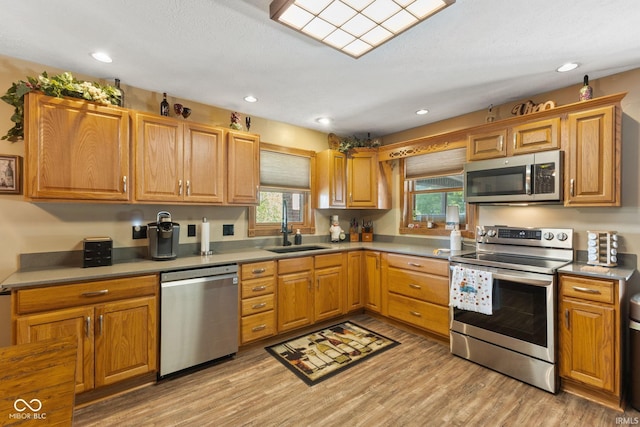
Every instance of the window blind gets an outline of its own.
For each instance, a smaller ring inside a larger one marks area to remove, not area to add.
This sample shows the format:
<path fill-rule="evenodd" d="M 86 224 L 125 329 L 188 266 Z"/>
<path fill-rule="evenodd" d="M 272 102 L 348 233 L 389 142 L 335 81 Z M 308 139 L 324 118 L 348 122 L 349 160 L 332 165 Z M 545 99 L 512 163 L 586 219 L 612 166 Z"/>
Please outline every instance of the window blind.
<path fill-rule="evenodd" d="M 455 149 L 419 155 L 406 158 L 406 178 L 410 179 L 443 175 L 450 175 L 462 173 L 463 169 L 463 165 L 466 160 L 466 148 L 459 148 Z"/>
<path fill-rule="evenodd" d="M 308 157 L 289 154 L 265 150 L 261 150 L 260 159 L 260 184 L 264 186 L 269 186 L 301 189 L 310 190 L 310 158 Z"/>

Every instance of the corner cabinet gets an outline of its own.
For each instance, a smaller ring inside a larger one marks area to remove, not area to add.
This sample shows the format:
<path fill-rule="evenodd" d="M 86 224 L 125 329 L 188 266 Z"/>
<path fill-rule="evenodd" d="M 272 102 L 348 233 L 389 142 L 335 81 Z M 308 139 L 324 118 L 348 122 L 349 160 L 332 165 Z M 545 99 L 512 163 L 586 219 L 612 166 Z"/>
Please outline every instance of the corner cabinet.
<path fill-rule="evenodd" d="M 224 202 L 225 170 L 224 130 L 217 128 L 150 114 L 138 113 L 135 116 L 135 172 L 136 200 L 150 202 L 178 202 L 222 204 Z"/>
<path fill-rule="evenodd" d="M 334 150 L 328 150 L 318 153 L 316 160 L 317 164 L 317 192 L 316 207 L 322 209 L 328 208 L 387 209 L 391 208 L 390 188 L 390 171 L 386 163 L 378 161 L 377 149 L 355 149 L 347 154 Z"/>
<path fill-rule="evenodd" d="M 76 99 L 50 97 L 38 92 L 32 92 L 25 95 L 25 197 L 35 200 L 107 201 L 130 201 L 130 156 L 129 117 L 128 110 L 113 106 L 107 106 Z"/>
<path fill-rule="evenodd" d="M 256 205 L 259 201 L 260 171 L 260 139 L 259 135 L 236 131 L 228 131 L 227 136 L 227 172 L 228 176 L 227 199 L 227 204 L 238 205 Z"/>
<path fill-rule="evenodd" d="M 14 292 L 15 344 L 35 342 L 58 337 L 73 336 L 77 339 L 76 393 L 81 393 L 147 374 L 155 374 L 157 367 L 157 315 L 158 278 L 154 275 L 143 276 L 18 290 Z"/>

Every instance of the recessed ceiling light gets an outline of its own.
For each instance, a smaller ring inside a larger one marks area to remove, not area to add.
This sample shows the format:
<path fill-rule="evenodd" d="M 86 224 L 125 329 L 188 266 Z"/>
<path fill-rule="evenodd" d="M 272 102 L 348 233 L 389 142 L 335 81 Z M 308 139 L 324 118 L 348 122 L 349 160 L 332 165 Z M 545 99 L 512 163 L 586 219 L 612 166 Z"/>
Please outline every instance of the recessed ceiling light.
<path fill-rule="evenodd" d="M 107 53 L 103 52 L 94 52 L 90 55 L 96 60 L 105 63 L 111 63 L 112 59 Z"/>
<path fill-rule="evenodd" d="M 317 122 L 324 125 L 328 125 L 331 123 L 331 119 L 326 117 L 319 117 L 321 118 L 317 118 L 316 121 Z"/>
<path fill-rule="evenodd" d="M 415 114 L 420 115 L 424 115 L 428 113 L 430 111 L 426 109 L 420 109 L 418 110 L 417 110 Z"/>
<path fill-rule="evenodd" d="M 258 99 L 252 95 L 249 95 L 244 97 L 244 100 L 247 102 L 253 103 L 258 101 Z"/>
<path fill-rule="evenodd" d="M 580 65 L 576 63 L 567 63 L 561 66 L 556 69 L 557 72 L 565 72 L 570 71 L 575 69 Z"/>

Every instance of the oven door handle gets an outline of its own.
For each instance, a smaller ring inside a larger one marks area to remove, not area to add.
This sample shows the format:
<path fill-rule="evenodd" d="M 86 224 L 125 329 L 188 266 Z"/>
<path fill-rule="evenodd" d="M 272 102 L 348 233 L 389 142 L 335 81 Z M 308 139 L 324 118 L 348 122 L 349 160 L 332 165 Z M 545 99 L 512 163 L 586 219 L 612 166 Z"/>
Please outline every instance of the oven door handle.
<path fill-rule="evenodd" d="M 546 280 L 542 280 L 507 274 L 493 273 L 491 278 L 502 280 L 507 280 L 513 282 L 521 283 L 530 285 L 543 287 L 547 287 L 552 285 L 552 279 Z"/>

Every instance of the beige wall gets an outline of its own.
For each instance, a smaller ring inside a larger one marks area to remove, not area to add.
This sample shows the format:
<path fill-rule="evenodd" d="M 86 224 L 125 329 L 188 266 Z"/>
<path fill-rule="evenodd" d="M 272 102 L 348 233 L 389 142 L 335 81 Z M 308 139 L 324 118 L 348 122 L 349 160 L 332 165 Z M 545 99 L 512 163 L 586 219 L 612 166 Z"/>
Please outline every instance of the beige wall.
<path fill-rule="evenodd" d="M 26 203 L 21 196 L 0 195 L 0 209 L 3 227 L 0 249 L 0 281 L 17 269 L 19 253 L 79 250 L 84 236 L 111 236 L 116 247 L 145 246 L 146 240 L 131 240 L 131 224 L 153 222 L 159 210 L 170 210 L 175 221 L 182 224 L 199 223 L 203 215 L 210 219 L 212 228 L 211 237 L 215 250 L 215 242 L 247 239 L 247 209 L 230 207 L 143 205 L 122 205 L 79 203 Z M 547 226 L 572 227 L 578 232 L 577 241 L 578 250 L 586 248 L 584 232 L 589 229 L 610 229 L 618 231 L 623 237 L 622 252 L 640 253 L 640 244 L 638 170 L 640 155 L 638 144 L 640 137 L 640 69 L 592 81 L 595 96 L 629 91 L 623 102 L 623 206 L 619 208 L 507 207 L 482 207 L 480 211 L 480 224 L 502 223 L 517 226 Z M 327 134 L 253 116 L 251 131 L 260 134 L 262 141 L 283 145 L 320 151 L 327 148 Z M 351 217 L 373 219 L 378 234 L 396 235 L 400 218 L 398 191 L 394 191 L 393 209 L 389 211 L 316 211 L 317 235 L 328 235 L 329 215 L 338 214 L 345 230 Z M 484 123 L 485 112 L 481 111 L 383 137 L 386 144 Z M 15 81 L 39 74 L 45 70 L 52 74 L 70 70 L 61 70 L 12 58 L 0 56 L 0 90 L 2 94 Z M 169 97 L 169 103 L 180 102 L 192 108 L 193 113 L 189 120 L 224 126 L 228 125 L 230 111 L 176 98 Z M 125 80 L 123 87 L 126 93 L 126 106 L 134 109 L 154 112 L 158 110 L 162 94 L 145 91 L 127 86 Z M 575 102 L 580 85 L 534 97 L 532 101 L 541 102 L 552 98 L 559 105 Z M 0 133 L 4 134 L 12 125 L 9 119 L 14 111 L 8 104 L 0 101 Z M 24 142 L 0 141 L 0 154 L 15 154 L 24 156 Z M 509 116 L 513 103 L 497 107 L 498 120 Z M 222 236 L 222 224 L 235 224 L 235 236 Z M 394 167 L 392 189 L 398 190 L 400 185 L 398 168 Z M 198 243 L 198 237 L 186 237 L 186 232 L 181 235 L 181 243 Z M 81 79 L 95 80 L 90 76 L 75 75 Z"/>
<path fill-rule="evenodd" d="M 628 92 L 622 103 L 623 116 L 622 125 L 622 206 L 615 208 L 586 207 L 582 208 L 567 208 L 559 206 L 536 206 L 524 207 L 484 206 L 480 208 L 479 224 L 502 224 L 516 226 L 565 227 L 574 229 L 576 233 L 575 245 L 577 249 L 586 250 L 586 230 L 616 230 L 622 237 L 622 252 L 640 254 L 640 197 L 639 180 L 640 150 L 638 146 L 640 141 L 640 68 L 630 71 L 591 81 L 595 97 L 623 92 Z M 383 137 L 385 144 L 404 141 L 428 135 L 441 133 L 484 123 L 486 111 L 480 111 Z M 552 100 L 561 105 L 577 102 L 582 78 L 577 76 L 576 85 L 560 90 L 531 97 L 532 101 L 538 103 Z M 528 98 L 497 106 L 497 119 L 511 117 L 511 110 L 514 105 L 528 100 Z"/>

